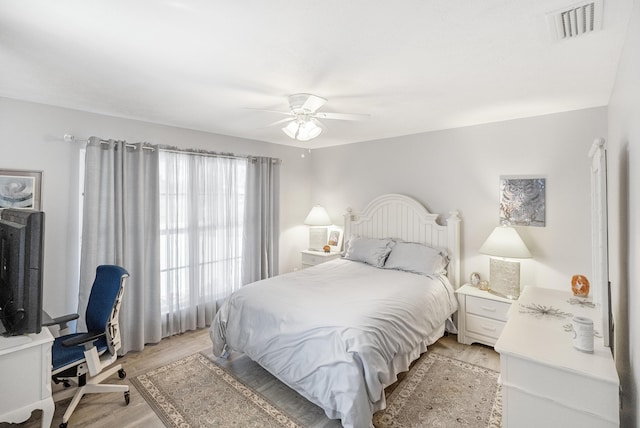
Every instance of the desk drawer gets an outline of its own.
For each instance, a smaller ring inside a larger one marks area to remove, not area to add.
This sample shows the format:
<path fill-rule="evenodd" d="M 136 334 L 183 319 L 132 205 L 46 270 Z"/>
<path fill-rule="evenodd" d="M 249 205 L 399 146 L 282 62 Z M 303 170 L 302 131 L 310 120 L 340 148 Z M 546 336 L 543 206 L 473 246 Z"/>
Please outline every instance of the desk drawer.
<path fill-rule="evenodd" d="M 496 339 L 499 337 L 505 325 L 505 322 L 495 320 L 470 314 L 466 314 L 466 328 L 468 332 L 478 334 Z"/>
<path fill-rule="evenodd" d="M 467 314 L 473 314 L 492 319 L 502 321 L 507 321 L 507 313 L 511 305 L 508 303 L 502 302 L 471 296 L 466 296 L 466 310 Z"/>

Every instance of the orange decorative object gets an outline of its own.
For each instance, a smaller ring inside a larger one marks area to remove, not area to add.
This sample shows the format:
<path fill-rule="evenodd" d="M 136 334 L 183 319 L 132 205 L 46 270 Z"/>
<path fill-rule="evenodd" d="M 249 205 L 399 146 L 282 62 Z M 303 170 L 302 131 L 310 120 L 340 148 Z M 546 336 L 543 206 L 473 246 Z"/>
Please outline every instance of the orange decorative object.
<path fill-rule="evenodd" d="M 325 253 L 329 253 L 331 249 L 329 245 L 325 245 L 323 248 L 323 249 Z"/>
<path fill-rule="evenodd" d="M 589 293 L 590 288 L 590 284 L 587 278 L 583 275 L 573 275 L 571 282 L 572 290 L 574 296 L 579 297 L 587 297 Z"/>

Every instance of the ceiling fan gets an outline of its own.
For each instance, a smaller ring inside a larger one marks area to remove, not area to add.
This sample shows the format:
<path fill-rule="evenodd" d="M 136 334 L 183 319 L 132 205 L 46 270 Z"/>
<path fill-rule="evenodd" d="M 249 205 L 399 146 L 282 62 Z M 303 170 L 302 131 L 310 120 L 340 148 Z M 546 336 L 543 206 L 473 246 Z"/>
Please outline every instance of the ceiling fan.
<path fill-rule="evenodd" d="M 344 120 L 363 120 L 370 116 L 365 114 L 323 112 L 318 111 L 327 101 L 327 99 L 311 94 L 305 93 L 297 93 L 289 96 L 288 99 L 290 108 L 289 112 L 266 110 L 273 112 L 287 115 L 289 117 L 276 122 L 271 125 L 275 125 L 290 122 L 281 129 L 288 136 L 293 139 L 300 141 L 308 141 L 319 136 L 322 131 L 321 122 L 317 119 Z"/>

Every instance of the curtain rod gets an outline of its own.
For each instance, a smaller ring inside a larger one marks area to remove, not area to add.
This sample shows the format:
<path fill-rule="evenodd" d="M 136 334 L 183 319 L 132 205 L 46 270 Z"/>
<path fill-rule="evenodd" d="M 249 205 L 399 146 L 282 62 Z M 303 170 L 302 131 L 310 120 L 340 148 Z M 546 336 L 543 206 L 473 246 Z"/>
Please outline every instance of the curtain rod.
<path fill-rule="evenodd" d="M 157 146 L 157 150 L 172 153 L 187 154 L 236 159 L 247 159 L 254 162 L 259 158 L 257 156 L 243 155 L 238 155 L 231 153 L 221 153 L 206 151 L 202 151 L 194 149 L 183 149 L 172 147 L 167 147 Z M 65 134 L 63 137 L 64 141 L 78 143 L 88 143 L 90 139 L 79 139 L 71 134 Z M 273 163 L 281 163 L 283 160 L 276 158 L 270 158 Z M 125 145 L 127 148 L 138 149 L 135 145 L 126 143 Z M 105 144 L 111 141 L 99 138 L 98 137 L 99 142 Z M 143 150 L 155 150 L 155 148 L 143 146 Z"/>
<path fill-rule="evenodd" d="M 74 136 L 75 135 L 69 134 L 65 134 L 63 137 L 64 141 L 68 142 L 79 143 L 89 143 L 89 139 L 79 139 Z M 98 138 L 98 141 L 102 144 L 108 144 L 110 140 L 105 140 L 101 138 Z M 134 149 L 134 150 L 138 148 L 134 145 L 130 144 L 125 144 L 125 147 Z M 151 147 L 143 147 L 143 149 L 151 150 L 155 149 Z"/>

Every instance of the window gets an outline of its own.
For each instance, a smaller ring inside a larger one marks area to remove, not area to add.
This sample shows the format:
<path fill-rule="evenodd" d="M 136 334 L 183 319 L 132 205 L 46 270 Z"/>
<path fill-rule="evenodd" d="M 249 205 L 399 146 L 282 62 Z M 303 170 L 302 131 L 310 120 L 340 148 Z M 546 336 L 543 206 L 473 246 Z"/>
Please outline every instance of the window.
<path fill-rule="evenodd" d="M 161 151 L 159 155 L 160 225 L 161 308 L 163 322 L 163 336 L 177 333 L 204 326 L 211 321 L 216 309 L 216 302 L 222 300 L 241 286 L 247 159 Z"/>

